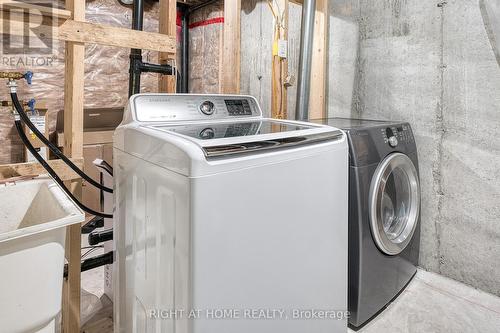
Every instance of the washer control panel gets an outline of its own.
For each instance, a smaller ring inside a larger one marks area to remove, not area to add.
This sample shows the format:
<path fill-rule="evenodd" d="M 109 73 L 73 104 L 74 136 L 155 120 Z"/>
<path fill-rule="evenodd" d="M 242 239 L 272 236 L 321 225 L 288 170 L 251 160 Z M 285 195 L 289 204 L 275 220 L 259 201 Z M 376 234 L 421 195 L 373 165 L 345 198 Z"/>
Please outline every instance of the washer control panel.
<path fill-rule="evenodd" d="M 215 107 L 214 103 L 208 100 L 201 103 L 199 108 L 202 113 L 206 115 L 212 115 L 215 111 Z"/>
<path fill-rule="evenodd" d="M 232 95 L 202 95 L 180 94 L 146 94 L 134 96 L 134 101 L 135 117 L 137 121 L 144 122 L 191 121 L 213 119 L 227 119 L 239 117 L 261 117 L 262 113 L 255 98 L 250 96 Z"/>
<path fill-rule="evenodd" d="M 395 148 L 401 143 L 406 144 L 414 142 L 413 134 L 410 128 L 406 123 L 401 125 L 393 126 L 381 129 L 381 132 L 384 142 L 390 146 L 390 147 Z"/>

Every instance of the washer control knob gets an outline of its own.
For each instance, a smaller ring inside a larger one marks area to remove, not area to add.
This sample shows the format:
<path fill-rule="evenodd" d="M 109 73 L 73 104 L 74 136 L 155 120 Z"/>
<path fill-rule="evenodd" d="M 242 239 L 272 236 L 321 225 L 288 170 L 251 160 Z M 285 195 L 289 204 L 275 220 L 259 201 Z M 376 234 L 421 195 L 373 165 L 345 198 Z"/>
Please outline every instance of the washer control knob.
<path fill-rule="evenodd" d="M 205 128 L 199 133 L 199 137 L 204 140 L 213 139 L 215 136 L 215 131 L 211 128 Z"/>
<path fill-rule="evenodd" d="M 214 104 L 210 101 L 204 101 L 199 107 L 200 111 L 204 114 L 207 115 L 211 115 L 214 113 L 215 109 L 215 108 Z"/>
<path fill-rule="evenodd" d="M 391 136 L 390 138 L 389 136 L 388 142 L 391 147 L 395 148 L 398 144 L 398 140 L 395 136 Z"/>

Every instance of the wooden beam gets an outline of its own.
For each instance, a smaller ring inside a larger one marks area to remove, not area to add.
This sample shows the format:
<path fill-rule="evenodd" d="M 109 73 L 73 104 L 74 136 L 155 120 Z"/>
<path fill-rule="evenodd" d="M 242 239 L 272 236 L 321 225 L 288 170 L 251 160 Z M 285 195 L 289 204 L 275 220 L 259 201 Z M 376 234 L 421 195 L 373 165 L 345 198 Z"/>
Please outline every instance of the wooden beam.
<path fill-rule="evenodd" d="M 175 54 L 176 50 L 176 38 L 162 34 L 142 31 L 138 31 L 125 28 L 114 27 L 68 19 L 64 21 L 47 19 L 43 21 L 29 20 L 27 21 L 25 16 L 17 11 L 2 15 L 3 20 L 9 19 L 10 24 L 0 24 L 0 33 L 18 36 L 25 36 L 27 31 L 34 34 L 33 29 L 39 35 L 43 34 L 45 37 L 69 42 L 73 42 L 97 44 L 127 48 L 137 48 L 141 49 Z M 28 23 L 36 26 L 31 29 L 25 28 Z"/>
<path fill-rule="evenodd" d="M 72 158 L 83 158 L 83 118 L 84 96 L 84 66 L 85 46 L 81 40 L 65 42 L 65 84 L 64 107 L 64 125 L 65 139 L 64 152 Z M 80 333 L 81 281 L 81 226 L 78 224 L 68 227 L 66 241 L 66 257 L 68 261 L 68 277 L 64 287 L 63 314 L 63 333 Z M 85 0 L 66 0 L 66 9 L 72 12 L 72 20 L 68 22 L 85 21 Z M 81 198 L 81 180 L 68 184 L 77 198 Z M 89 34 L 81 34 L 84 36 Z"/>
<path fill-rule="evenodd" d="M 241 44 L 240 40 L 241 22 L 241 0 L 226 0 L 224 3 L 224 20 L 223 43 L 222 58 L 220 59 L 222 70 L 221 86 L 220 87 L 222 93 L 231 94 L 236 94 L 240 92 L 240 70 Z"/>
<path fill-rule="evenodd" d="M 135 48 L 161 52 L 172 53 L 176 53 L 176 41 L 174 37 L 161 34 L 142 31 L 138 31 L 124 28 L 113 27 L 90 23 L 68 20 L 61 25 L 58 31 L 58 39 L 66 41 L 99 44 L 110 46 L 114 46 L 126 48 Z"/>
<path fill-rule="evenodd" d="M 316 0 L 315 24 L 314 29 L 313 51 L 311 77 L 309 112 L 309 118 L 313 119 L 323 118 L 327 116 L 326 101 L 327 56 L 328 16 L 328 5 L 327 0 Z"/>
<path fill-rule="evenodd" d="M 282 24 L 278 24 L 275 21 L 273 47 L 272 70 L 271 86 L 272 84 L 271 101 L 271 114 L 272 118 L 281 119 L 287 119 L 287 90 L 286 81 L 288 74 L 288 55 L 284 58 L 280 57 L 278 53 L 278 41 L 283 40 L 288 42 L 288 28 L 289 6 L 289 0 L 275 0 L 280 5 L 274 7 L 274 13 L 277 15 L 285 15 L 282 19 Z M 278 10 L 283 11 L 278 14 Z"/>
<path fill-rule="evenodd" d="M 65 20 L 71 18 L 71 11 L 66 10 L 53 7 L 36 5 L 17 1 L 7 0 L 0 0 L 0 10 L 5 11 L 11 11 L 17 9 L 24 10 L 24 12 L 29 12 L 29 15 L 36 15 L 56 18 Z"/>
<path fill-rule="evenodd" d="M 4 165 L 0 165 L 0 179 L 7 179 L 15 177 L 32 176 L 36 176 L 44 174 L 47 174 L 47 172 L 39 163 L 35 162 L 30 162 L 26 163 L 10 164 Z M 50 165 L 63 181 L 73 180 L 81 178 L 61 160 L 49 160 L 48 163 Z M 79 168 L 83 168 L 83 159 L 72 159 L 72 162 L 76 164 Z"/>
<path fill-rule="evenodd" d="M 176 42 L 177 28 L 176 24 L 177 16 L 176 2 L 169 0 L 160 0 L 159 25 L 159 33 L 164 34 L 173 38 Z M 160 75 L 159 82 L 159 92 L 176 93 L 176 75 L 165 76 L 167 75 Z M 167 64 L 172 57 L 169 53 L 160 52 L 159 56 L 159 60 L 160 64 Z"/>

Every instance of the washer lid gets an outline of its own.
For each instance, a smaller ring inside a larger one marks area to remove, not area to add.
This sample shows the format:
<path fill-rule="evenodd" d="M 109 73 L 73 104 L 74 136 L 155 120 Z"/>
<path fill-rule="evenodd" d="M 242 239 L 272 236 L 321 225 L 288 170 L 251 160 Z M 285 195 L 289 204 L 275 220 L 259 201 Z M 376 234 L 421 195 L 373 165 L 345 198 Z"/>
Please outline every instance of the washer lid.
<path fill-rule="evenodd" d="M 183 137 L 194 142 L 202 148 L 207 158 L 254 152 L 282 148 L 290 148 L 296 146 L 341 138 L 344 134 L 339 130 L 334 128 L 299 122 L 268 119 L 249 120 L 204 122 L 196 122 L 161 125 L 150 125 L 146 127 Z"/>

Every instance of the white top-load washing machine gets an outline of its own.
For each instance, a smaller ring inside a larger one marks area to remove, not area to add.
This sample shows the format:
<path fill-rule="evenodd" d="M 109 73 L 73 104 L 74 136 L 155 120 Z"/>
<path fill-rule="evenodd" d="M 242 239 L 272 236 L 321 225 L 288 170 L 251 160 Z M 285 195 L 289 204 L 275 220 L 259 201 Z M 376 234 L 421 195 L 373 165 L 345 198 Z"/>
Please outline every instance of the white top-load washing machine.
<path fill-rule="evenodd" d="M 325 333 L 346 332 L 347 286 L 348 150 L 345 133 L 335 128 L 301 122 L 264 119 L 255 98 L 245 96 L 142 94 L 131 98 L 122 123 L 116 131 L 114 139 L 115 207 L 115 273 L 114 278 L 115 332 L 238 333 Z"/>

